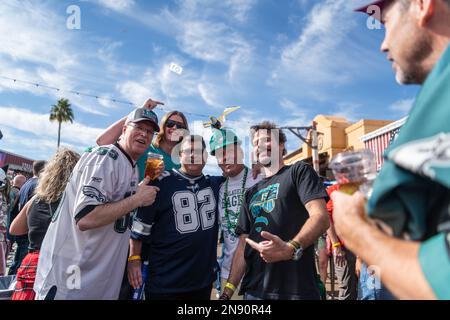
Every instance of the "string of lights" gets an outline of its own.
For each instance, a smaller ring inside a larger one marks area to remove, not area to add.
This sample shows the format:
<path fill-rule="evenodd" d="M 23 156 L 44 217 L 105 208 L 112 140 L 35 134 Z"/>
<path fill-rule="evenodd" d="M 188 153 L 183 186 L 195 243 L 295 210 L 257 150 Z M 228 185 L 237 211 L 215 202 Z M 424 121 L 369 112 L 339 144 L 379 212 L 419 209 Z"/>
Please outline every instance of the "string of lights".
<path fill-rule="evenodd" d="M 139 106 L 131 102 L 115 98 L 106 97 L 99 95 L 86 93 L 84 92 L 72 90 L 67 90 L 47 85 L 42 83 L 23 80 L 0 75 L 0 78 L 6 80 L 11 81 L 14 83 L 20 83 L 36 87 L 37 88 L 43 88 L 51 90 L 62 93 L 68 93 L 73 94 L 77 96 L 81 96 L 107 101 L 118 104 L 128 105 L 135 108 Z M 211 116 L 203 114 L 190 112 L 182 112 L 187 115 L 194 116 L 202 118 L 208 118 Z M 156 108 L 163 111 L 168 112 L 164 107 L 160 106 Z"/>
<path fill-rule="evenodd" d="M 0 79 L 11 81 L 14 83 L 20 83 L 36 87 L 37 88 L 44 88 L 49 90 L 53 90 L 62 93 L 68 93 L 73 94 L 77 96 L 81 96 L 107 101 L 118 104 L 128 105 L 135 108 L 139 106 L 131 102 L 115 98 L 106 97 L 99 95 L 86 93 L 84 92 L 72 90 L 67 90 L 51 86 L 41 83 L 18 79 L 0 75 Z M 210 117 L 209 115 L 197 113 L 189 112 L 183 112 L 184 114 L 201 118 L 205 118 L 209 119 Z M 161 106 L 158 106 L 155 108 L 165 112 L 170 111 Z M 248 121 L 243 122 L 250 125 L 254 124 Z M 227 122 L 233 122 L 232 120 Z"/>

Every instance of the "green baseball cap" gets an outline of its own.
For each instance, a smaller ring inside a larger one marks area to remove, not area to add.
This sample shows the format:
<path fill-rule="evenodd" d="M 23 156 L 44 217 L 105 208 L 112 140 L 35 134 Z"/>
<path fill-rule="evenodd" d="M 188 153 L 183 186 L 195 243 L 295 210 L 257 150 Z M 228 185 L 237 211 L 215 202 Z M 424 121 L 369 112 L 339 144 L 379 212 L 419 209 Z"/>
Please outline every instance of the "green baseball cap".
<path fill-rule="evenodd" d="M 232 130 L 226 129 L 214 129 L 213 135 L 212 136 L 210 140 L 210 150 L 212 156 L 215 156 L 216 151 L 227 146 L 232 144 L 236 144 L 240 145 L 241 143 L 240 139 L 237 136 Z"/>

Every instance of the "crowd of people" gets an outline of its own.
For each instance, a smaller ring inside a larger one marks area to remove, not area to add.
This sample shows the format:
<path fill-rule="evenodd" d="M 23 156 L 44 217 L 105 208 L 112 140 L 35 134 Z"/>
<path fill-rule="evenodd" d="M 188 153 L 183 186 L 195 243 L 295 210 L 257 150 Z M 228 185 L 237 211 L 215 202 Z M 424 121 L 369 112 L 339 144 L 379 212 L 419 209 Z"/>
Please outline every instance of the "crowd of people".
<path fill-rule="evenodd" d="M 339 191 L 339 184 L 327 188 L 310 165 L 303 162 L 285 166 L 286 135 L 276 124 L 266 121 L 253 125 L 250 132 L 255 166 L 245 166 L 242 139 L 229 128 L 214 128 L 208 149 L 204 138 L 190 133 L 187 119 L 181 111 L 169 111 L 160 122 L 152 109 L 164 103 L 151 99 L 105 130 L 97 139 L 97 146 L 89 148 L 81 155 L 61 147 L 48 162 L 35 161 L 31 180 L 17 174 L 12 181 L 0 169 L 0 275 L 6 275 L 6 255 L 14 242 L 15 254 L 8 274 L 15 274 L 17 282 L 12 300 L 107 299 L 133 299 L 135 290 L 141 290 L 146 300 L 210 300 L 214 281 L 219 281 L 220 300 L 229 300 L 238 294 L 246 300 L 317 300 L 326 298 L 321 285 L 327 278 L 327 254 L 334 258 L 340 300 L 371 299 L 450 299 L 450 183 L 449 166 L 450 128 L 448 124 L 450 93 L 450 0 L 380 0 L 357 10 L 368 13 L 370 5 L 377 5 L 381 10 L 380 21 L 386 26 L 386 35 L 381 47 L 393 64 L 399 83 L 423 85 L 407 122 L 386 154 L 386 161 L 376 180 L 371 198 L 367 199 L 359 192 L 349 195 Z M 161 154 L 163 161 L 155 170 L 155 180 L 145 174 L 148 152 Z M 218 176 L 205 175 L 203 171 L 209 156 L 215 157 L 222 174 Z M 218 242 L 220 233 L 222 255 L 218 264 Z"/>

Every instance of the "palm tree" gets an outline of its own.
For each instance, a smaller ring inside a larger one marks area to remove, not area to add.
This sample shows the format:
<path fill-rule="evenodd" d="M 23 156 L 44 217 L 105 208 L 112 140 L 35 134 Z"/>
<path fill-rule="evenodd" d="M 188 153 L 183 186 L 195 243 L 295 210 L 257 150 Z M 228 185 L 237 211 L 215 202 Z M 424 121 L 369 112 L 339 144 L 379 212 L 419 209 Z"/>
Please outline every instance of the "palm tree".
<path fill-rule="evenodd" d="M 61 126 L 62 122 L 68 122 L 73 123 L 74 117 L 73 111 L 70 104 L 68 99 L 63 98 L 59 100 L 58 101 L 56 105 L 52 105 L 51 113 L 49 118 L 52 122 L 56 120 L 58 123 L 58 140 L 57 145 L 59 149 L 60 143 Z"/>

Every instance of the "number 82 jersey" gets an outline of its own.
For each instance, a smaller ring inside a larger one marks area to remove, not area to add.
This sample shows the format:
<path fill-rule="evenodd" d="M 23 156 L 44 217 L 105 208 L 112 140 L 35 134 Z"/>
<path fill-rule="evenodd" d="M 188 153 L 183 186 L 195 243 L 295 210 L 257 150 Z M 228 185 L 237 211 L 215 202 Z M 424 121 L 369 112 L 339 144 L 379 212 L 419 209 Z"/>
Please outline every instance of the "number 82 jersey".
<path fill-rule="evenodd" d="M 150 294 L 175 294 L 203 289 L 209 286 L 215 279 L 217 259 L 218 213 L 217 215 L 218 193 L 223 178 L 206 176 L 190 177 L 173 168 L 170 172 L 164 172 L 154 184 L 160 189 L 153 205 L 139 209 L 133 221 L 132 232 L 132 239 L 148 242 L 149 254 L 149 274 L 147 286 Z"/>

